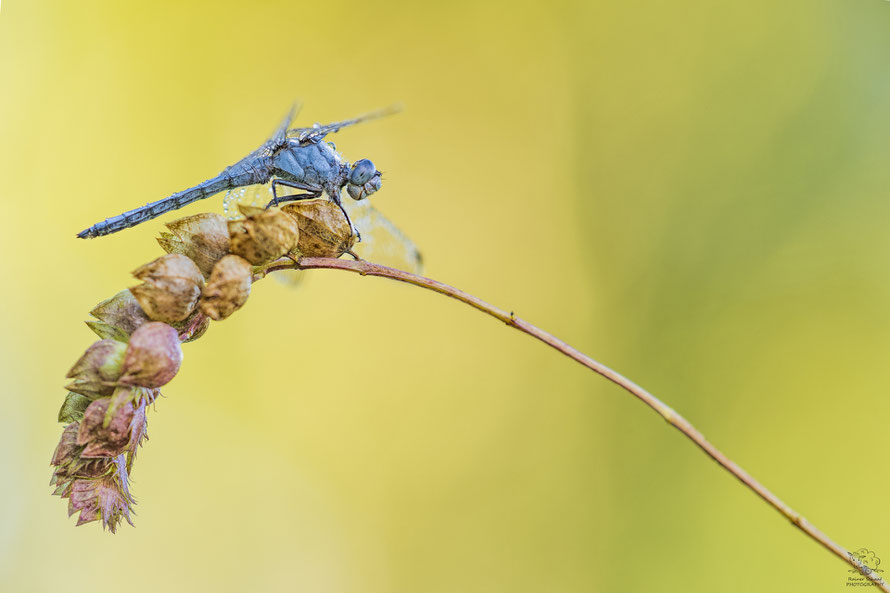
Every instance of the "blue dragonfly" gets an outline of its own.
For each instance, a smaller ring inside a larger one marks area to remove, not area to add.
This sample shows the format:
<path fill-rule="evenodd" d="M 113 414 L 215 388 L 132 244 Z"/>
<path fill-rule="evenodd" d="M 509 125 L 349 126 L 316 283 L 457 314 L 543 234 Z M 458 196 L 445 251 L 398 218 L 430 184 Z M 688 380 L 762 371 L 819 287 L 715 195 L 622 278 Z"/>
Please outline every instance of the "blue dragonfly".
<path fill-rule="evenodd" d="M 364 199 L 381 188 L 381 173 L 369 159 L 361 159 L 351 164 L 340 155 L 333 143 L 324 141 L 325 137 L 346 127 L 395 113 L 399 108 L 391 107 L 347 120 L 304 128 L 289 128 L 297 110 L 296 104 L 272 136 L 259 148 L 213 177 L 195 186 L 98 223 L 78 233 L 79 238 L 94 238 L 124 230 L 223 191 L 228 191 L 224 200 L 224 211 L 231 216 L 237 209 L 236 204 L 274 206 L 285 202 L 326 197 L 341 209 L 358 241 L 354 250 L 360 257 L 418 272 L 422 263 L 416 245 Z M 341 193 L 344 187 L 351 200 L 342 200 Z M 294 189 L 302 193 L 285 193 Z"/>

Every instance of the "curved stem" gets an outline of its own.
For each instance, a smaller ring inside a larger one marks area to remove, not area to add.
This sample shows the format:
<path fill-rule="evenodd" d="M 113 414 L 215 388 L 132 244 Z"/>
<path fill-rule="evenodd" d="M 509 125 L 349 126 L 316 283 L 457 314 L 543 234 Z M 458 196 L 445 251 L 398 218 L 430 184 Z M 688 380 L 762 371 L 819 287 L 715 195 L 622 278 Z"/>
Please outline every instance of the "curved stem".
<path fill-rule="evenodd" d="M 437 281 L 399 270 L 364 261 L 351 261 L 328 258 L 302 258 L 296 261 L 284 259 L 271 263 L 255 276 L 255 281 L 274 271 L 289 269 L 333 269 L 354 272 L 362 275 L 382 277 L 418 286 L 448 296 L 471 306 L 537 339 L 602 376 L 641 400 L 702 449 L 705 453 L 786 518 L 800 530 L 868 578 L 883 591 L 890 593 L 890 588 L 884 580 L 861 564 L 844 548 L 833 541 L 708 441 L 701 432 L 668 405 L 632 381 L 548 333 L 514 315 L 463 291 Z"/>

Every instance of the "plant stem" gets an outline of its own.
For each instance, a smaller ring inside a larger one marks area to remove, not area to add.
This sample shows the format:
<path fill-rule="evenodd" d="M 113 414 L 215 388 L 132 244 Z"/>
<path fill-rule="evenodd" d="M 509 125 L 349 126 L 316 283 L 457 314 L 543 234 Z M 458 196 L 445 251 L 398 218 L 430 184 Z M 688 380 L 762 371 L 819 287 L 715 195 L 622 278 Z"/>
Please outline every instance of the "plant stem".
<path fill-rule="evenodd" d="M 274 271 L 289 269 L 332 269 L 354 272 L 364 276 L 383 277 L 428 289 L 455 299 L 471 306 L 544 343 L 609 380 L 642 401 L 698 446 L 710 457 L 811 538 L 868 578 L 883 591 L 890 593 L 890 588 L 885 581 L 860 563 L 843 548 L 790 507 L 707 440 L 701 432 L 669 406 L 632 381 L 548 333 L 516 316 L 465 292 L 440 282 L 403 271 L 360 260 L 355 261 L 327 258 L 304 258 L 298 260 L 284 259 L 271 263 L 255 276 L 255 281 Z"/>

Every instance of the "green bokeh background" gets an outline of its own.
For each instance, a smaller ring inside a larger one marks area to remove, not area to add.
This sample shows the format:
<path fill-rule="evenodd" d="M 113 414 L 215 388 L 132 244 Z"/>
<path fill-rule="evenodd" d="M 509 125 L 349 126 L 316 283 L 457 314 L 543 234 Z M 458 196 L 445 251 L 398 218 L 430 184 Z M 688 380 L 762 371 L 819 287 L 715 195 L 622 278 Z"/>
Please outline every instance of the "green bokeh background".
<path fill-rule="evenodd" d="M 374 202 L 422 246 L 428 275 L 463 288 L 542 326 L 653 390 L 796 509 L 848 548 L 867 547 L 890 562 L 890 504 L 886 497 L 890 410 L 890 200 L 890 3 L 877 0 L 712 2 L 450 3 L 3 1 L 0 11 L 0 177 L 3 181 L 0 445 L 0 590 L 20 593 L 253 591 L 410 592 L 846 590 L 847 567 L 808 540 L 639 402 L 547 348 L 459 304 L 407 286 L 334 272 L 312 272 L 298 292 L 273 282 L 260 284 L 243 310 L 185 349 L 185 364 L 149 418 L 149 440 L 133 472 L 138 524 L 110 536 L 94 524 L 77 529 L 47 485 L 66 370 L 93 339 L 82 321 L 93 304 L 134 282 L 127 272 L 158 255 L 159 220 L 102 240 L 76 241 L 76 230 L 209 177 L 261 143 L 295 97 L 305 102 L 300 122 L 333 121 L 401 100 L 404 114 L 342 132 L 334 140 L 347 159 L 371 157 L 387 176 Z M 222 209 L 219 197 L 189 207 L 185 213 Z"/>

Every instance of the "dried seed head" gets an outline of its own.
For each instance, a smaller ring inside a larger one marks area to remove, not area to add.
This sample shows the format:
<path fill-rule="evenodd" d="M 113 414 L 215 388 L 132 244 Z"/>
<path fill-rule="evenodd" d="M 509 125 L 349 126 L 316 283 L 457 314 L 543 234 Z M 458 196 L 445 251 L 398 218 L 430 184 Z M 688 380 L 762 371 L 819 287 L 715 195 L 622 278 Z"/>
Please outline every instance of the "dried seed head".
<path fill-rule="evenodd" d="M 65 427 L 52 459 L 51 464 L 56 467 L 49 485 L 55 485 L 56 489 L 52 494 L 64 497 L 70 496 L 73 481 L 78 478 L 93 478 L 108 474 L 112 471 L 112 460 L 108 458 L 95 458 L 81 459 L 80 453 L 85 447 L 77 444 L 77 437 L 80 425 L 77 421 Z"/>
<path fill-rule="evenodd" d="M 135 413 L 135 409 L 130 399 L 128 390 L 124 389 L 111 398 L 104 398 L 94 401 L 87 408 L 79 427 L 76 444 L 85 447 L 79 455 L 83 458 L 102 458 L 115 457 L 126 450 L 131 440 L 131 424 Z"/>
<path fill-rule="evenodd" d="M 85 449 L 84 445 L 78 444 L 78 436 L 80 429 L 80 422 L 73 422 L 64 428 L 60 441 L 55 450 L 51 463 L 56 469 L 49 485 L 58 485 L 57 491 L 53 494 L 65 496 L 63 492 L 69 487 L 72 480 L 79 477 L 96 477 L 107 473 L 111 468 L 111 460 L 107 458 L 81 458 L 81 452 Z"/>
<path fill-rule="evenodd" d="M 52 457 L 51 464 L 57 466 L 63 464 L 66 460 L 70 460 L 76 455 L 77 445 L 77 436 L 79 429 L 79 423 L 74 422 L 65 426 L 61 437 Z"/>
<path fill-rule="evenodd" d="M 237 255 L 227 255 L 216 264 L 206 285 L 200 303 L 200 310 L 208 317 L 214 320 L 221 320 L 226 318 L 242 306 L 248 299 L 252 282 L 252 268 L 249 262 Z"/>
<path fill-rule="evenodd" d="M 197 308 L 196 308 L 189 317 L 182 321 L 170 324 L 178 331 L 180 343 L 185 343 L 193 341 L 201 337 L 206 332 L 210 325 L 210 319 Z"/>
<path fill-rule="evenodd" d="M 293 203 L 283 206 L 283 211 L 295 218 L 300 230 L 298 248 L 301 254 L 307 257 L 338 257 L 353 247 L 355 238 L 345 217 L 337 205 L 327 200 L 310 201 Z"/>
<path fill-rule="evenodd" d="M 65 376 L 74 380 L 66 388 L 73 392 L 90 397 L 101 397 L 111 395 L 115 388 L 115 383 L 120 376 L 125 352 L 127 348 L 127 343 L 111 339 L 104 339 L 91 345 Z"/>
<path fill-rule="evenodd" d="M 227 222 L 223 216 L 215 213 L 202 213 L 172 221 L 166 225 L 171 232 L 162 232 L 157 241 L 167 253 L 178 253 L 186 256 L 193 260 L 205 277 L 209 276 L 215 263 L 228 253 L 230 244 Z"/>
<path fill-rule="evenodd" d="M 93 401 L 92 398 L 73 392 L 69 392 L 58 413 L 58 421 L 64 423 L 77 422 L 81 420 L 85 410 L 89 404 Z"/>
<path fill-rule="evenodd" d="M 176 329 L 164 323 L 156 322 L 149 322 L 137 329 L 131 336 L 124 359 L 121 376 L 119 380 L 120 384 L 152 388 L 160 387 L 170 381 L 178 371 L 182 361 L 182 352 L 179 337 Z"/>
<path fill-rule="evenodd" d="M 145 411 L 148 402 L 144 399 L 136 406 L 134 415 L 130 425 L 130 440 L 126 448 L 126 452 L 127 470 L 130 471 L 138 449 L 143 443 L 143 441 L 148 439 L 147 432 L 147 421 Z"/>
<path fill-rule="evenodd" d="M 242 212 L 247 218 L 228 222 L 231 252 L 242 257 L 254 265 L 263 265 L 293 250 L 297 245 L 299 233 L 296 221 L 278 209 L 263 210 L 255 208 L 241 208 Z"/>
<path fill-rule="evenodd" d="M 127 484 L 128 478 L 123 456 L 118 456 L 114 460 L 115 471 L 94 479 L 75 479 L 63 495 L 69 498 L 68 516 L 80 511 L 77 526 L 90 522 L 100 520 L 104 527 L 114 533 L 121 520 L 125 519 L 132 525 L 130 517 L 130 507 L 135 503 L 129 493 Z"/>
<path fill-rule="evenodd" d="M 149 320 L 147 316 L 129 289 L 125 289 L 109 299 L 101 302 L 89 313 L 100 321 L 86 321 L 87 325 L 102 338 L 112 338 L 122 341 L 126 341 L 131 333 L 138 327 Z"/>
<path fill-rule="evenodd" d="M 96 458 L 82 459 L 75 456 L 74 460 L 65 460 L 54 472 L 50 485 L 55 485 L 54 495 L 65 497 L 70 496 L 71 486 L 74 480 L 80 478 L 96 478 L 107 474 L 113 470 L 113 458 Z M 77 451 L 84 447 L 75 445 Z"/>
<path fill-rule="evenodd" d="M 144 283 L 130 289 L 147 316 L 153 320 L 171 323 L 184 320 L 191 314 L 197 304 L 204 281 L 203 276 L 195 263 L 184 254 L 167 254 L 135 270 L 132 274 Z"/>

